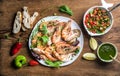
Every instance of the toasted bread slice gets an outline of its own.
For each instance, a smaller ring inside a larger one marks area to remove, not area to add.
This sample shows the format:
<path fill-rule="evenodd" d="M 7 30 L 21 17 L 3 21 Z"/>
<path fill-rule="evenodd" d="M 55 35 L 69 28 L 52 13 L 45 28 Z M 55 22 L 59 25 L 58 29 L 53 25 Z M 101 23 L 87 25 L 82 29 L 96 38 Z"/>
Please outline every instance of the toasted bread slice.
<path fill-rule="evenodd" d="M 17 33 L 19 32 L 21 28 L 22 16 L 21 12 L 19 10 L 16 15 L 14 23 L 13 30 L 12 32 L 16 34 Z"/>
<path fill-rule="evenodd" d="M 22 31 L 26 31 L 27 29 L 23 24 L 22 27 Z"/>
<path fill-rule="evenodd" d="M 34 12 L 33 16 L 30 18 L 30 24 L 32 25 L 35 20 L 39 14 L 37 13 L 39 12 Z"/>
<path fill-rule="evenodd" d="M 28 7 L 24 6 L 23 9 L 23 23 L 25 27 L 25 28 L 29 29 L 30 27 L 30 14 L 28 12 Z"/>

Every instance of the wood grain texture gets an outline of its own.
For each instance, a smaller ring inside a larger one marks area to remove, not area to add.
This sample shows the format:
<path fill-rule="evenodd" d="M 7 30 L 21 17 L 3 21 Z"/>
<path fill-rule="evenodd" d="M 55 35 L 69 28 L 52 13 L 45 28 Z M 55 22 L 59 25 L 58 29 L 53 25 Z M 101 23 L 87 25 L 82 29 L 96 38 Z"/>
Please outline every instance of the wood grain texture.
<path fill-rule="evenodd" d="M 95 61 L 87 61 L 83 59 L 82 58 L 83 53 L 90 52 L 92 52 L 88 44 L 89 37 L 83 27 L 82 20 L 83 16 L 87 9 L 93 6 L 97 5 L 101 5 L 100 0 L 0 0 L 0 76 L 120 76 L 120 64 L 116 63 L 117 62 L 107 63 L 103 63 L 98 60 L 100 59 L 98 59 Z M 22 30 L 19 34 L 15 35 L 14 35 L 11 33 L 15 16 L 15 15 L 17 11 L 21 11 L 23 6 L 28 6 L 29 8 L 29 13 L 32 15 L 34 12 L 35 11 L 39 12 L 40 15 L 39 16 L 35 22 L 34 25 L 40 19 L 44 17 L 53 15 L 53 13 L 57 13 L 57 15 L 59 15 L 69 17 L 75 20 L 80 26 L 84 35 L 84 46 L 83 50 L 81 54 L 76 61 L 72 64 L 65 67 L 62 67 L 58 69 L 45 67 L 41 65 L 35 66 L 34 67 L 28 66 L 23 67 L 20 69 L 16 69 L 12 66 L 12 62 L 14 58 L 18 55 L 24 55 L 26 56 L 28 61 L 32 59 L 33 58 L 30 53 L 27 42 L 29 35 L 32 29 L 31 29 L 26 32 L 22 32 Z M 114 23 L 112 29 L 106 34 L 102 36 L 96 37 L 95 38 L 100 40 L 104 42 L 111 42 L 115 44 L 117 46 L 118 50 L 118 57 L 116 57 L 120 60 L 120 17 L 120 8 L 116 8 L 112 13 L 114 18 Z M 23 45 L 23 46 L 19 53 L 13 56 L 10 56 L 10 52 L 11 48 L 16 41 L 18 37 L 21 37 Z M 73 16 L 70 16 L 63 13 L 60 13 L 58 10 L 58 6 L 65 4 L 67 5 L 73 10 L 74 14 Z M 116 4 L 116 3 L 120 2 L 120 0 L 105 0 L 108 2 Z M 9 33 L 10 37 L 7 39 L 5 39 L 4 35 Z"/>

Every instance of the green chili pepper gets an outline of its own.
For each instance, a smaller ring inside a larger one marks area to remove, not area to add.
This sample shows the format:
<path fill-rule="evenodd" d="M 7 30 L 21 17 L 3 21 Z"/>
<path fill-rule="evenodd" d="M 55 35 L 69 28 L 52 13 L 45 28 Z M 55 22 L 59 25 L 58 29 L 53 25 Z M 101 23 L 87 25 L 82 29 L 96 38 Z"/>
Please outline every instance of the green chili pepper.
<path fill-rule="evenodd" d="M 15 62 L 15 66 L 18 68 L 22 68 L 21 67 L 26 64 L 27 61 L 25 56 L 21 55 L 18 55 L 15 59 L 14 64 Z"/>

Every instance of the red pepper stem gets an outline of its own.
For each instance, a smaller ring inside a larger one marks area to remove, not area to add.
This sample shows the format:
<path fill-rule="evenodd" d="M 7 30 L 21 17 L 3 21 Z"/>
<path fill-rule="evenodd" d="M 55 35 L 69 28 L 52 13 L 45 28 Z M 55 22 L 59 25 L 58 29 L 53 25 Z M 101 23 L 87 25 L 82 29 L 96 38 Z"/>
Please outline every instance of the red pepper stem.
<path fill-rule="evenodd" d="M 21 39 L 19 37 L 17 41 L 20 42 Z"/>

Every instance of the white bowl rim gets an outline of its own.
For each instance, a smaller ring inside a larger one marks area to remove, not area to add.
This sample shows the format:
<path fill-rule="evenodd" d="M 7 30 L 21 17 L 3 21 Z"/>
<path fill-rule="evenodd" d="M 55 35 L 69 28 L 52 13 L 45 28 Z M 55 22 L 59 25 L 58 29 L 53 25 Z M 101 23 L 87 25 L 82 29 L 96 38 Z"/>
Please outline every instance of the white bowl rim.
<path fill-rule="evenodd" d="M 97 50 L 97 55 L 100 60 L 104 62 L 112 62 L 113 60 L 114 59 L 109 60 L 105 60 L 100 57 L 98 51 L 99 53 L 99 49 L 102 45 L 106 44 L 109 44 L 113 46 L 115 49 L 116 53 L 114 57 L 113 57 L 115 60 L 118 54 L 118 51 L 116 46 L 112 43 L 108 42 L 103 42 L 105 43 L 100 44 Z"/>
<path fill-rule="evenodd" d="M 90 10 L 97 7 L 102 8 L 108 11 L 110 11 L 108 9 L 102 6 L 94 6 L 90 8 L 85 12 L 83 19 L 83 25 L 85 29 L 90 36 L 98 36 L 106 34 L 109 30 L 110 32 L 111 27 L 112 29 L 113 23 L 114 21 L 113 16 L 111 12 L 109 12 L 109 14 L 111 17 L 111 24 L 104 32 L 99 34 L 97 33 L 93 33 L 88 30 L 84 22 L 85 20 L 86 15 L 88 14 Z"/>

